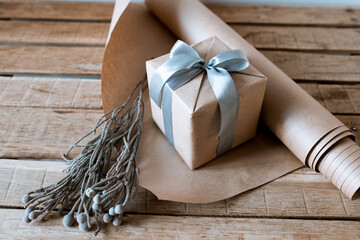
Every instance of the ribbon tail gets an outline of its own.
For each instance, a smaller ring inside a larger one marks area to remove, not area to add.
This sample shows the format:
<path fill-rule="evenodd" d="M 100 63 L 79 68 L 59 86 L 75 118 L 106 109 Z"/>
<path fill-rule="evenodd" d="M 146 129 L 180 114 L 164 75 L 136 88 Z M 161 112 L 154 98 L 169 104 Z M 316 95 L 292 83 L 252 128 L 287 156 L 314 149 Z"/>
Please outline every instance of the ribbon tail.
<path fill-rule="evenodd" d="M 172 97 L 174 91 L 188 82 L 204 70 L 201 68 L 193 68 L 188 70 L 187 70 L 176 73 L 167 81 L 163 89 L 161 100 L 161 107 L 163 115 L 163 119 L 165 135 L 171 144 L 174 146 L 173 128 L 172 109 Z"/>
<path fill-rule="evenodd" d="M 237 119 L 238 115 L 239 103 L 240 100 L 238 91 L 229 73 L 225 69 L 209 67 L 205 70 L 207 70 L 208 78 L 215 96 L 217 99 L 219 105 L 221 118 L 220 125 L 219 136 L 217 151 L 217 156 L 218 156 L 231 149 L 233 141 L 235 135 Z"/>

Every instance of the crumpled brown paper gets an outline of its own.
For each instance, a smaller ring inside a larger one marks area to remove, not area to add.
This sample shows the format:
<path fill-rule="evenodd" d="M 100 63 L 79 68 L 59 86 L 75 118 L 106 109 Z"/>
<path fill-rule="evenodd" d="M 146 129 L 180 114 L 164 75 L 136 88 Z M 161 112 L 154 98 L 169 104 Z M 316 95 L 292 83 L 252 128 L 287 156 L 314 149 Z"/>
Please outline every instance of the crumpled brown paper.
<path fill-rule="evenodd" d="M 148 96 L 145 97 L 146 111 L 144 118 L 144 129 L 137 163 L 140 169 L 140 185 L 152 191 L 159 199 L 197 203 L 211 202 L 227 198 L 264 184 L 289 172 L 298 168 L 304 164 L 322 172 L 344 193 L 350 198 L 358 198 L 360 185 L 360 163 L 356 155 L 360 148 L 349 138 L 353 133 L 272 63 L 202 4 L 195 0 L 148 0 L 145 4 L 128 4 L 128 1 L 117 1 L 115 8 L 104 58 L 102 73 L 102 95 L 104 110 L 107 111 L 122 104 L 135 84 L 143 77 L 145 70 L 145 61 L 167 53 L 178 37 L 190 44 L 194 43 L 215 35 L 222 39 L 229 47 L 242 49 L 254 66 L 269 79 L 262 109 L 262 123 L 254 140 L 242 145 L 193 171 L 189 169 L 157 127 L 151 118 Z"/>

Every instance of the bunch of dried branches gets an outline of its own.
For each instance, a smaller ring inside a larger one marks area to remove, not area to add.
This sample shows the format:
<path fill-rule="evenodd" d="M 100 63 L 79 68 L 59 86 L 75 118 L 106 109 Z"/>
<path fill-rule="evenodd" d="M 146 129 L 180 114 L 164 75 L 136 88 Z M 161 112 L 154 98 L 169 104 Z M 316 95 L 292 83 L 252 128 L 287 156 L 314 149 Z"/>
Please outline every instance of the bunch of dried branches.
<path fill-rule="evenodd" d="M 40 217 L 43 221 L 49 213 L 58 207 L 60 216 L 66 210 L 71 209 L 63 218 L 63 223 L 67 228 L 75 224 L 75 216 L 81 231 L 88 231 L 94 221 L 97 227 L 93 235 L 98 233 L 100 229 L 99 218 L 102 214 L 104 223 L 112 223 L 116 226 L 121 225 L 125 205 L 129 200 L 133 188 L 137 186 L 139 172 L 135 160 L 139 146 L 142 129 L 142 122 L 144 111 L 144 105 L 142 100 L 145 81 L 145 77 L 133 90 L 123 105 L 104 114 L 98 121 L 93 130 L 88 133 L 71 146 L 63 158 L 70 165 L 64 171 L 67 175 L 57 183 L 32 191 L 23 197 L 26 211 L 23 221 L 27 223 Z M 66 157 L 75 148 L 84 148 L 78 156 L 71 160 Z M 96 136 L 83 146 L 79 143 L 92 134 Z M 140 92 L 131 105 L 129 104 L 135 92 Z M 117 156 L 116 162 L 111 165 L 111 159 Z M 96 131 L 102 126 L 101 131 L 96 135 Z"/>

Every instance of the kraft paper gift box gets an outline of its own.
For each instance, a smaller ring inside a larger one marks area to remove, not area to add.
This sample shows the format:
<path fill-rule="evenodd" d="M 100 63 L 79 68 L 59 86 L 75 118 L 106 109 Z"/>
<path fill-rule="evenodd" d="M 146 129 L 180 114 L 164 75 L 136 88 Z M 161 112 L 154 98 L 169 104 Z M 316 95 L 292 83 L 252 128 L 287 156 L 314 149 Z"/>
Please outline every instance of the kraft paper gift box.
<path fill-rule="evenodd" d="M 174 147 L 190 169 L 195 169 L 217 157 L 218 136 L 220 127 L 220 113 L 218 103 L 212 89 L 205 71 L 198 75 L 172 93 L 172 119 L 173 139 Z M 255 137 L 256 132 L 267 81 L 265 76 L 252 66 L 250 61 L 250 65 L 244 70 L 236 72 L 229 72 L 239 93 L 240 100 L 235 134 L 232 145 L 233 148 Z M 207 64 L 211 58 L 220 53 L 231 49 L 215 36 L 193 45 L 192 46 Z M 146 62 L 146 68 L 149 86 L 150 86 L 153 74 L 164 62 L 168 60 L 169 54 L 168 54 Z M 151 98 L 151 106 L 152 116 L 155 122 L 163 133 L 165 134 L 162 109 Z"/>

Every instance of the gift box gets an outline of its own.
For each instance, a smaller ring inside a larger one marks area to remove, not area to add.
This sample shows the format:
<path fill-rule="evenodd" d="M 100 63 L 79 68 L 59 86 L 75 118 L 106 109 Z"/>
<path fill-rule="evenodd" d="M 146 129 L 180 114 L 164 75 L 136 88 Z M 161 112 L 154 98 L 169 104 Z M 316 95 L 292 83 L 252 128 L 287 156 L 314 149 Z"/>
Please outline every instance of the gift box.
<path fill-rule="evenodd" d="M 248 62 L 245 68 L 240 71 L 234 71 L 228 66 L 229 71 L 223 75 L 229 74 L 233 84 L 223 93 L 223 97 L 231 99 L 220 108 L 219 98 L 214 89 L 216 84 L 222 84 L 223 80 L 216 74 L 224 69 L 215 68 L 215 73 L 206 71 L 205 67 L 197 65 L 191 69 L 184 69 L 191 75 L 191 70 L 200 72 L 175 90 L 171 86 L 183 80 L 181 75 L 171 83 L 164 84 L 163 89 L 158 100 L 152 97 L 150 101 L 152 114 L 155 123 L 166 136 L 190 169 L 195 169 L 224 153 L 224 149 L 229 150 L 255 137 L 267 80 L 268 79 Z M 206 66 L 216 62 L 212 58 L 231 49 L 216 37 L 212 37 L 191 46 L 203 60 Z M 160 67 L 164 68 L 165 62 L 169 60 L 169 54 L 147 61 L 146 67 L 150 92 L 154 86 L 154 73 L 159 75 Z M 221 131 L 231 135 L 229 147 L 219 146 L 221 140 L 230 137 L 223 133 L 219 136 L 222 121 L 229 121 L 225 115 L 234 110 L 222 110 L 228 108 L 235 108 L 237 112 L 229 124 L 223 127 Z M 231 86 L 236 90 L 237 101 L 232 100 Z M 170 102 L 164 103 L 163 99 L 165 94 L 170 95 Z M 167 71 L 174 71 L 171 63 Z M 210 77 L 215 84 L 209 81 L 209 74 L 215 75 Z M 178 62 L 184 59 L 180 56 Z M 168 74 L 163 72 L 162 76 Z M 220 66 L 226 68 L 224 64 Z M 188 77 L 185 72 L 184 77 Z M 170 115 L 168 110 L 170 107 Z"/>

